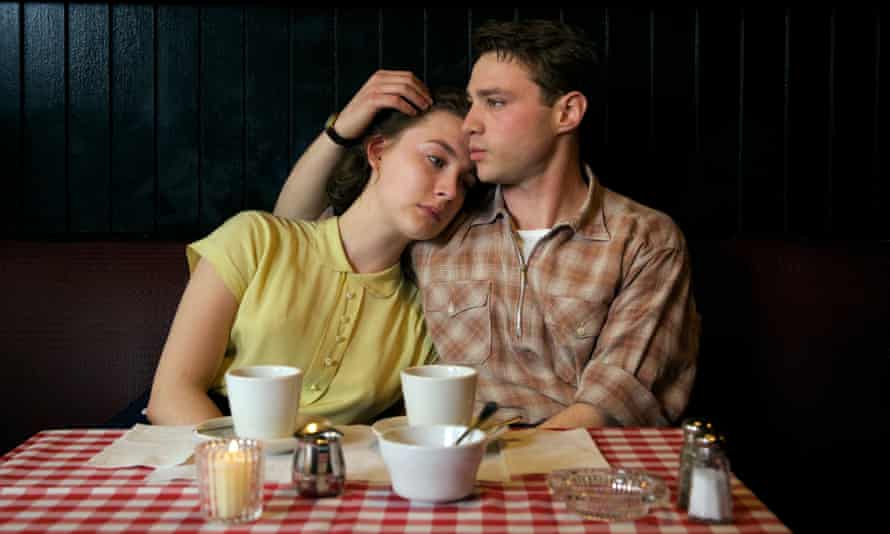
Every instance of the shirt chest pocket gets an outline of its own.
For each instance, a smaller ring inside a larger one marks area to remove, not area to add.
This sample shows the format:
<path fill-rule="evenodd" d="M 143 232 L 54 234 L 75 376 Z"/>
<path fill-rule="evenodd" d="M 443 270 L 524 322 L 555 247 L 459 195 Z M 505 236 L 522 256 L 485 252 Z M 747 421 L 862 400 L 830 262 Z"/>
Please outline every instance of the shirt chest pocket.
<path fill-rule="evenodd" d="M 491 282 L 486 280 L 439 282 L 428 283 L 423 290 L 424 310 L 427 326 L 441 361 L 449 363 L 481 364 L 489 357 L 491 350 L 491 321 L 490 300 Z"/>
<path fill-rule="evenodd" d="M 604 302 L 561 296 L 546 296 L 545 301 L 545 321 L 548 331 L 556 346 L 553 364 L 555 373 L 567 383 L 576 384 L 589 361 L 608 314 L 608 304 Z"/>

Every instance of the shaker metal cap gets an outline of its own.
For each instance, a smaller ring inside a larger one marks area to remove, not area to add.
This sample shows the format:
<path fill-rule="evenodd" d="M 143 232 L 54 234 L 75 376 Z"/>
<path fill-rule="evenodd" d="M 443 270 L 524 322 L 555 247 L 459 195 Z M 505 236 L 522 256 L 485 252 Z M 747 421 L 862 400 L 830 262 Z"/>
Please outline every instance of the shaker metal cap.
<path fill-rule="evenodd" d="M 704 418 L 695 417 L 693 418 L 688 418 L 683 421 L 682 426 L 685 438 L 689 440 L 704 433 L 713 432 L 714 426 L 710 421 Z"/>
<path fill-rule="evenodd" d="M 712 432 L 707 432 L 696 437 L 694 442 L 697 447 L 708 448 L 721 448 L 725 446 L 725 438 L 723 435 Z"/>

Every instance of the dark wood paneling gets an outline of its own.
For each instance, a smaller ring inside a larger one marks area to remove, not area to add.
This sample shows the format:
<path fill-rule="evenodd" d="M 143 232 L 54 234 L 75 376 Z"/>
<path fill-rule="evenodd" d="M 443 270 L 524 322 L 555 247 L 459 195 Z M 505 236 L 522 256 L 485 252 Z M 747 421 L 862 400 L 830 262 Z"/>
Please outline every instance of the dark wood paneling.
<path fill-rule="evenodd" d="M 696 185 L 697 193 L 693 217 L 700 237 L 729 237 L 738 234 L 738 207 L 740 148 L 739 137 L 741 72 L 740 67 L 741 36 L 740 31 L 740 14 L 734 10 L 702 9 L 699 13 L 700 54 L 699 83 L 700 136 L 702 151 L 701 170 L 698 176 L 701 181 Z"/>
<path fill-rule="evenodd" d="M 788 189 L 789 231 L 794 234 L 824 237 L 828 231 L 827 213 L 829 182 L 829 135 L 830 41 L 829 37 L 830 17 L 828 9 L 791 9 L 789 24 L 790 39 L 789 114 L 789 166 Z"/>
<path fill-rule="evenodd" d="M 614 8 L 282 8 L 266 5 L 207 6 L 3 3 L 0 9 L 0 113 L 7 184 L 1 207 L 3 230 L 12 235 L 114 234 L 191 237 L 208 231 L 242 208 L 271 208 L 281 182 L 300 153 L 317 136 L 328 113 L 343 106 L 376 68 L 410 69 L 431 86 L 464 86 L 472 68 L 470 32 L 487 20 L 558 19 L 583 27 L 600 46 L 603 63 L 601 93 L 591 105 L 585 145 L 594 149 L 587 159 L 608 186 L 673 215 L 692 238 L 725 237 L 756 234 L 883 239 L 890 237 L 890 219 L 882 215 L 890 196 L 883 153 L 888 110 L 880 104 L 887 42 L 882 36 L 881 10 L 758 8 L 644 9 Z"/>
<path fill-rule="evenodd" d="M 22 128 L 21 119 L 22 111 L 21 62 L 20 21 L 22 13 L 18 3 L 5 2 L 0 4 L 0 48 L 3 52 L 0 57 L 0 122 L 3 126 L 0 130 L 0 160 L 4 161 L 8 172 L 4 194 L 0 196 L 0 231 L 10 235 L 18 231 L 23 180 L 22 163 Z"/>
<path fill-rule="evenodd" d="M 288 109 L 289 81 L 289 10 L 285 8 L 248 8 L 246 15 L 246 74 L 246 126 L 247 160 L 245 208 L 273 211 L 275 200 L 287 174 L 289 164 L 288 135 L 289 122 Z"/>
<path fill-rule="evenodd" d="M 689 212 L 691 201 L 695 197 L 696 185 L 692 173 L 676 171 L 692 168 L 690 164 L 696 152 L 696 138 L 695 75 L 694 63 L 695 11 L 683 8 L 655 10 L 652 27 L 654 40 L 653 45 L 652 119 L 653 127 L 652 178 L 648 186 L 655 196 L 653 206 L 674 215 L 685 229 L 689 220 L 685 215 Z"/>
<path fill-rule="evenodd" d="M 554 20 L 560 20 L 563 15 L 561 8 L 516 8 L 516 17 L 520 20 L 531 20 L 535 19 Z"/>
<path fill-rule="evenodd" d="M 513 8 L 471 8 L 469 12 L 471 19 L 471 27 L 474 30 L 489 20 L 496 21 L 511 21 L 517 19 L 517 9 Z"/>
<path fill-rule="evenodd" d="M 159 6 L 158 11 L 157 103 L 157 135 L 158 202 L 157 216 L 159 233 L 166 236 L 193 235 L 198 227 L 199 187 L 199 128 L 200 122 L 199 99 L 199 11 L 196 7 Z"/>
<path fill-rule="evenodd" d="M 381 66 L 379 29 L 380 25 L 379 10 L 367 8 L 338 9 L 337 16 L 337 85 L 336 89 L 338 109 L 342 109 L 367 80 L 370 75 Z"/>
<path fill-rule="evenodd" d="M 874 194 L 874 202 L 882 208 L 874 211 L 883 214 L 883 207 L 890 206 L 890 173 L 888 169 L 887 159 L 884 154 L 887 143 L 888 125 L 890 125 L 890 112 L 886 96 L 887 90 L 888 64 L 890 64 L 890 45 L 886 29 L 886 20 L 882 26 L 882 17 L 879 11 L 875 18 L 876 44 L 876 50 L 875 79 L 877 80 L 875 92 L 875 110 L 873 126 L 874 136 L 874 141 L 872 153 L 872 175 L 877 181 L 877 190 Z M 877 238 L 886 241 L 890 240 L 890 217 L 879 217 L 877 224 Z"/>
<path fill-rule="evenodd" d="M 291 143 L 290 162 L 295 162 L 306 147 L 318 136 L 329 113 L 335 108 L 334 87 L 334 14 L 332 9 L 299 9 L 294 12 L 291 22 L 291 106 Z"/>
<path fill-rule="evenodd" d="M 111 74 L 112 125 L 111 158 L 111 194 L 112 226 L 113 232 L 142 234 L 154 232 L 155 227 L 156 182 L 155 163 L 155 86 L 154 9 L 151 5 L 118 5 L 111 6 L 112 63 Z"/>
<path fill-rule="evenodd" d="M 67 231 L 66 130 L 65 73 L 65 6 L 60 4 L 26 4 L 24 8 L 24 144 L 23 151 L 24 167 L 22 205 L 20 216 L 21 231 L 26 234 L 63 233 Z"/>
<path fill-rule="evenodd" d="M 742 150 L 741 231 L 747 234 L 779 234 L 783 232 L 785 217 L 784 118 L 785 26 L 783 12 L 772 9 L 744 9 L 744 114 L 742 118 Z"/>
<path fill-rule="evenodd" d="M 101 233 L 111 230 L 110 179 L 110 95 L 109 89 L 110 11 L 107 5 L 71 4 L 68 9 L 68 52 L 69 72 L 68 95 L 69 144 L 68 148 L 70 224 L 72 232 Z"/>
<path fill-rule="evenodd" d="M 199 219 L 200 233 L 207 233 L 243 208 L 245 160 L 244 132 L 245 128 L 244 31 L 243 9 L 238 7 L 202 7 L 201 20 L 201 88 L 200 94 L 201 136 L 201 173 Z"/>
<path fill-rule="evenodd" d="M 622 8 L 609 10 L 610 40 L 610 50 L 608 72 L 608 107 L 609 119 L 608 144 L 598 165 L 604 182 L 611 188 L 650 205 L 656 198 L 649 186 L 654 180 L 663 178 L 651 175 L 650 169 L 652 164 L 650 153 L 653 140 L 652 124 L 650 119 L 652 90 L 651 84 L 652 68 L 650 13 L 645 9 Z"/>
<path fill-rule="evenodd" d="M 874 149 L 874 128 L 876 86 L 875 65 L 876 57 L 875 10 L 837 11 L 835 18 L 836 26 L 835 101 L 836 132 L 833 155 L 832 209 L 834 234 L 859 238 L 880 238 L 879 227 L 886 221 L 888 205 L 881 203 L 879 178 L 873 175 L 872 160 Z"/>
<path fill-rule="evenodd" d="M 427 82 L 432 87 L 453 87 L 460 88 L 465 87 L 468 79 L 470 50 L 468 20 L 468 13 L 466 9 L 428 9 L 427 40 Z"/>
<path fill-rule="evenodd" d="M 384 69 L 405 70 L 411 71 L 419 78 L 423 78 L 425 69 L 424 58 L 424 10 L 420 8 L 406 9 L 384 8 L 381 29 L 381 64 Z"/>

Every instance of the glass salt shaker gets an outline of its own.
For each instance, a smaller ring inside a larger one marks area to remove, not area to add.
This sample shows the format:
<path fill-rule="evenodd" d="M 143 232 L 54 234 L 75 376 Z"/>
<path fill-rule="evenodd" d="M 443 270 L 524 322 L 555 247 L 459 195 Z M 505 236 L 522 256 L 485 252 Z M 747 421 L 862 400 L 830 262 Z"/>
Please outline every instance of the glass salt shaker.
<path fill-rule="evenodd" d="M 692 466 L 695 449 L 695 440 L 699 437 L 709 432 L 713 432 L 713 424 L 704 418 L 688 418 L 682 422 L 683 434 L 683 443 L 680 455 L 680 466 L 678 480 L 678 497 L 677 506 L 681 509 L 687 509 L 689 504 L 689 494 L 692 470 Z"/>
<path fill-rule="evenodd" d="M 312 422 L 294 436 L 297 438 L 297 446 L 294 452 L 292 468 L 292 480 L 300 496 L 314 498 L 335 496 L 341 494 L 345 486 L 346 470 L 340 438 L 342 434 L 334 428 L 320 429 Z"/>
<path fill-rule="evenodd" d="M 733 516 L 731 486 L 731 472 L 728 459 L 724 450 L 722 437 L 712 433 L 707 433 L 695 439 L 689 493 L 688 514 L 689 520 L 711 523 L 729 523 L 733 521 Z"/>

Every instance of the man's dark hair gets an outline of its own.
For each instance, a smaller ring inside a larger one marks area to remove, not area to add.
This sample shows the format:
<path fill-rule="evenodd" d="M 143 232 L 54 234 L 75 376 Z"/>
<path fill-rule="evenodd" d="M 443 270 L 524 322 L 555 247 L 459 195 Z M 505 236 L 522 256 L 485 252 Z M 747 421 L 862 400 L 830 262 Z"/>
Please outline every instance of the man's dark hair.
<path fill-rule="evenodd" d="M 598 99 L 595 92 L 599 85 L 599 56 L 595 45 L 581 29 L 561 22 L 546 20 L 525 20 L 521 21 L 488 21 L 478 28 L 474 35 L 473 42 L 476 59 L 487 53 L 496 53 L 499 59 L 517 61 L 528 69 L 534 82 L 538 84 L 547 105 L 551 105 L 562 95 L 575 89 L 584 93 L 591 105 Z"/>

